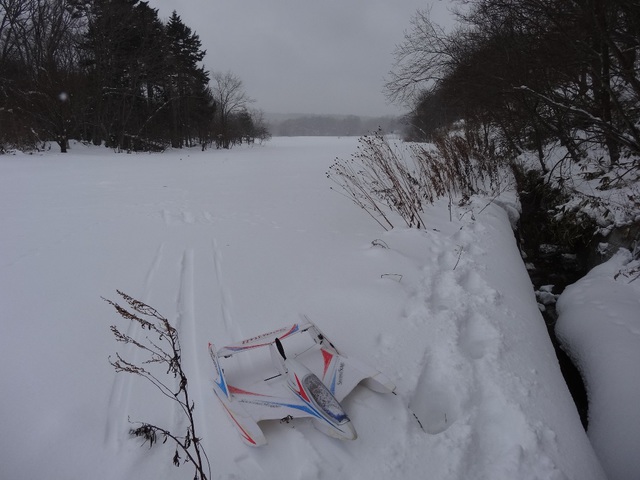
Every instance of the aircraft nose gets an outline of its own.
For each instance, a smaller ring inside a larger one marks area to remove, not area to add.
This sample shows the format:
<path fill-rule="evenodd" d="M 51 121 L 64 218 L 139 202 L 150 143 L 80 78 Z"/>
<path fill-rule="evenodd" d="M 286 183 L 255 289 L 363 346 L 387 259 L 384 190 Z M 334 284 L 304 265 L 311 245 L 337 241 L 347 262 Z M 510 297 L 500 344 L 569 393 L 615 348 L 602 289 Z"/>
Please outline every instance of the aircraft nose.
<path fill-rule="evenodd" d="M 356 431 L 351 421 L 349 421 L 343 426 L 344 430 L 344 436 L 346 440 L 355 440 L 358 436 Z"/>

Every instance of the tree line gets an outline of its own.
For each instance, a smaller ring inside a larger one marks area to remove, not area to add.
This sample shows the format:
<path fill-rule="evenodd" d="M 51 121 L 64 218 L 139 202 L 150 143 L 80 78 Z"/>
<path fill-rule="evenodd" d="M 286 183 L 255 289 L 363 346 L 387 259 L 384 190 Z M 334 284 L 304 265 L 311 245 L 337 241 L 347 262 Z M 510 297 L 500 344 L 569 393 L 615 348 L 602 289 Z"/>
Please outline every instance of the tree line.
<path fill-rule="evenodd" d="M 362 117 L 354 115 L 293 115 L 286 117 L 282 115 L 280 120 L 274 117 L 268 119 L 272 131 L 278 136 L 360 136 L 374 132 L 379 129 L 387 133 L 400 132 L 403 127 L 399 118 L 391 116 L 379 117 Z"/>
<path fill-rule="evenodd" d="M 396 47 L 396 61 L 385 91 L 392 100 L 402 102 L 411 109 L 408 119 L 411 139 L 428 140 L 455 121 L 464 120 L 465 124 L 492 133 L 501 145 L 515 152 L 526 150 L 537 151 L 544 171 L 544 145 L 557 141 L 565 147 L 571 160 L 579 163 L 591 151 L 599 150 L 605 153 L 610 165 L 615 165 L 623 159 L 630 159 L 631 169 L 640 169 L 640 70 L 638 58 L 640 46 L 640 3 L 630 0 L 470 0 L 459 3 L 464 7 L 455 13 L 457 27 L 447 31 L 431 19 L 428 11 L 417 11 L 402 43 Z"/>
<path fill-rule="evenodd" d="M 247 108 L 253 100 L 245 92 L 241 80 L 232 72 L 211 74 L 201 65 L 206 53 L 197 34 L 186 25 L 175 11 L 165 23 L 159 19 L 157 11 L 141 0 L 0 0 L 0 151 L 10 148 L 36 148 L 46 141 L 55 141 L 64 153 L 71 138 L 121 150 L 162 150 L 170 146 L 176 148 L 198 145 L 229 148 L 234 144 L 268 138 L 269 134 L 261 114 Z"/>

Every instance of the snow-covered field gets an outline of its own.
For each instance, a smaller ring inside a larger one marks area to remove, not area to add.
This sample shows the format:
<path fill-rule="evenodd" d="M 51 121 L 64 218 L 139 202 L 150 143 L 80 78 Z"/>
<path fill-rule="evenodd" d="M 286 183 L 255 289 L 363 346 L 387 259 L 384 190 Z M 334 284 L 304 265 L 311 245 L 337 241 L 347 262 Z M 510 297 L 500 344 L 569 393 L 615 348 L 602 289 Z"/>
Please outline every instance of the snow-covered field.
<path fill-rule="evenodd" d="M 583 430 L 561 374 L 508 220 L 516 201 L 508 195 L 490 204 L 481 198 L 449 215 L 447 203 L 437 203 L 424 214 L 428 229 L 382 231 L 369 217 L 331 189 L 325 173 L 336 156 L 346 158 L 357 148 L 355 138 L 276 138 L 265 146 L 221 151 L 176 150 L 162 154 L 129 155 L 76 145 L 69 154 L 6 155 L 0 157 L 0 298 L 2 329 L 0 336 L 0 477 L 57 479 L 194 478 L 191 466 L 173 467 L 170 444 L 149 448 L 128 434 L 130 420 L 151 421 L 170 428 L 183 427 L 177 411 L 140 378 L 115 373 L 107 358 L 116 351 L 128 352 L 114 341 L 108 326 L 129 327 L 100 296 L 116 299 L 117 288 L 155 307 L 179 327 L 199 430 L 216 478 L 227 479 L 487 479 L 602 479 L 605 475 Z M 300 313 L 308 315 L 344 353 L 377 367 L 397 384 L 397 395 L 381 395 L 359 386 L 343 403 L 360 437 L 344 443 L 321 434 L 302 418 L 285 425 L 276 421 L 263 425 L 269 444 L 256 450 L 243 443 L 213 395 L 207 342 L 220 346 L 297 321 Z"/>

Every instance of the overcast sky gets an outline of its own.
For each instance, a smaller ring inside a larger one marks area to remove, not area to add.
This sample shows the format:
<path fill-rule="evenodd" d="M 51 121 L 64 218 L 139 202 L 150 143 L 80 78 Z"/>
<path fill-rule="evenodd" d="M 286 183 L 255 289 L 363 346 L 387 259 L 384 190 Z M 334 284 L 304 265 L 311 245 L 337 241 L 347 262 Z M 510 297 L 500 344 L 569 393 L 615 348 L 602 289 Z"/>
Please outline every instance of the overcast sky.
<path fill-rule="evenodd" d="M 205 64 L 209 71 L 231 71 L 241 78 L 248 94 L 257 101 L 253 106 L 269 113 L 353 114 L 374 116 L 402 113 L 399 107 L 388 104 L 382 93 L 383 82 L 392 64 L 394 46 L 402 41 L 404 31 L 408 29 L 411 17 L 417 9 L 432 8 L 433 18 L 446 22 L 451 2 L 442 0 L 149 0 L 150 5 L 159 9 L 160 17 L 166 21 L 174 9 L 199 36 L 207 53 Z"/>

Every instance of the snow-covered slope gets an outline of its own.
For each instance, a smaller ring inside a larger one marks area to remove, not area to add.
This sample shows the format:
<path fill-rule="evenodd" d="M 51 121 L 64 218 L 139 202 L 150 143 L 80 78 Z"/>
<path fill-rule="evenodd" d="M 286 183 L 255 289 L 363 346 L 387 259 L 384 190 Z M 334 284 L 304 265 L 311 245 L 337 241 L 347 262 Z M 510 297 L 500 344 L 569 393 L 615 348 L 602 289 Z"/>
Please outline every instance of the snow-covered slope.
<path fill-rule="evenodd" d="M 364 214 L 330 188 L 324 174 L 336 156 L 346 157 L 356 149 L 355 138 L 276 138 L 266 146 L 225 151 L 177 151 L 156 155 L 128 155 L 75 145 L 70 154 L 0 156 L 0 297 L 2 328 L 0 339 L 0 383 L 3 388 L 0 416 L 0 477 L 49 479 L 192 478 L 190 466 L 173 467 L 171 446 L 140 447 L 140 441 L 129 437 L 127 417 L 182 429 L 179 413 L 141 379 L 115 373 L 107 360 L 119 348 L 108 329 L 111 324 L 128 327 L 99 296 L 114 298 L 117 288 L 157 308 L 179 327 L 199 428 L 216 478 L 411 479 L 600 479 L 604 477 L 565 387 L 504 209 L 483 199 L 454 210 L 451 222 L 446 202 L 426 211 L 427 229 L 384 232 Z M 244 445 L 213 395 L 207 341 L 222 345 L 297 321 L 299 312 L 310 316 L 343 352 L 379 368 L 397 384 L 397 395 L 380 395 L 359 386 L 343 403 L 360 436 L 353 442 L 339 442 L 316 431 L 306 420 L 263 425 L 269 444 L 256 450 Z M 501 205 L 513 205 L 513 199 L 501 198 Z"/>

